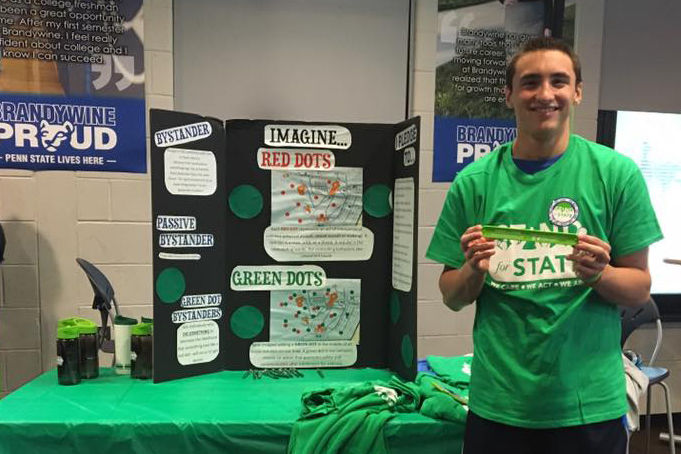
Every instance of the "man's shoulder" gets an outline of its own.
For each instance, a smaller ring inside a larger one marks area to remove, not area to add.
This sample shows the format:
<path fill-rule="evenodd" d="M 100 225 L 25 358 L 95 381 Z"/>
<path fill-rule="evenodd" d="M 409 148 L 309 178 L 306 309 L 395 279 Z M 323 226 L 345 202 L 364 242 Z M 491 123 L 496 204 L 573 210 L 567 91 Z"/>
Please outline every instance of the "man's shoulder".
<path fill-rule="evenodd" d="M 461 180 L 474 179 L 485 175 L 495 171 L 502 166 L 503 159 L 503 155 L 512 142 L 502 144 L 481 158 L 466 166 L 462 171 L 457 174 L 456 178 Z"/>
<path fill-rule="evenodd" d="M 609 157 L 617 152 L 615 150 L 607 146 L 587 139 L 574 133 L 571 137 L 571 144 L 576 147 L 586 151 L 597 156 Z"/>
<path fill-rule="evenodd" d="M 614 167 L 630 170 L 638 168 L 633 160 L 627 156 L 605 145 L 594 142 L 577 135 L 572 135 L 572 140 L 573 146 L 577 148 L 580 157 L 589 159 L 596 163 L 606 166 L 614 171 Z"/>

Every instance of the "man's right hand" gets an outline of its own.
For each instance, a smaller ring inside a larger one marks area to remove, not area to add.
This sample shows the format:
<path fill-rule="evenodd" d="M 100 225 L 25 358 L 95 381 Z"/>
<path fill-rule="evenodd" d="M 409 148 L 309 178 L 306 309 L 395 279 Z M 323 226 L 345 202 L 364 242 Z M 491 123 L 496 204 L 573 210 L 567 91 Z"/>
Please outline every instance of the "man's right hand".
<path fill-rule="evenodd" d="M 466 260 L 472 270 L 478 273 L 483 274 L 488 272 L 490 264 L 490 258 L 495 252 L 495 241 L 484 238 L 482 234 L 482 225 L 475 225 L 467 229 L 461 237 L 460 241 L 460 245 Z"/>
<path fill-rule="evenodd" d="M 444 303 L 453 310 L 457 311 L 476 300 L 482 290 L 490 264 L 490 258 L 495 252 L 495 241 L 484 238 L 482 234 L 482 225 L 477 225 L 468 228 L 460 238 L 460 245 L 466 260 L 463 266 L 458 269 L 450 269 L 443 272 L 440 277 L 439 286 L 443 296 Z"/>

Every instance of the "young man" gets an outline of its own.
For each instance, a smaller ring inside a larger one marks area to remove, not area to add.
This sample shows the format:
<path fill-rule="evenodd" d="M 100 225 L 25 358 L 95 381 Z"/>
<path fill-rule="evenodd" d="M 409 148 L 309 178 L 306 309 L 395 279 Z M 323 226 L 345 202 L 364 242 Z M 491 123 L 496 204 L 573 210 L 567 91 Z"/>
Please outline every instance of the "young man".
<path fill-rule="evenodd" d="M 610 149 L 570 134 L 570 112 L 582 100 L 582 80 L 578 58 L 567 45 L 549 38 L 532 39 L 508 64 L 506 84 L 506 103 L 515 113 L 518 132 L 515 142 L 505 144 L 460 172 L 452 184 L 426 256 L 446 265 L 439 282 L 445 304 L 455 311 L 476 301 L 470 407 L 464 442 L 464 454 L 524 453 L 533 454 L 625 454 L 627 438 L 622 419 L 627 410 L 623 367 L 620 352 L 620 321 L 616 304 L 634 306 L 645 304 L 649 297 L 650 277 L 647 265 L 647 247 L 662 237 L 642 175 L 632 160 Z M 482 224 L 576 233 L 579 241 L 575 247 L 516 241 L 491 241 L 482 237 Z"/>

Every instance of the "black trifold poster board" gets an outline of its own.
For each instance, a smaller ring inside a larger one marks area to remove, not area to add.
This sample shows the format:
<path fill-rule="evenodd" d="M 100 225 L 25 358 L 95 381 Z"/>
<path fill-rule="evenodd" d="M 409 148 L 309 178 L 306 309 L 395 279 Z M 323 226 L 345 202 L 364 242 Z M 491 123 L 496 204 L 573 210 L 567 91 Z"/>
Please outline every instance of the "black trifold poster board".
<path fill-rule="evenodd" d="M 389 368 L 408 380 L 416 375 L 418 163 L 420 118 L 416 117 L 397 124 L 369 124 L 252 120 L 220 120 L 187 113 L 151 109 L 151 158 L 154 298 L 154 382 L 229 369 L 362 367 Z"/>

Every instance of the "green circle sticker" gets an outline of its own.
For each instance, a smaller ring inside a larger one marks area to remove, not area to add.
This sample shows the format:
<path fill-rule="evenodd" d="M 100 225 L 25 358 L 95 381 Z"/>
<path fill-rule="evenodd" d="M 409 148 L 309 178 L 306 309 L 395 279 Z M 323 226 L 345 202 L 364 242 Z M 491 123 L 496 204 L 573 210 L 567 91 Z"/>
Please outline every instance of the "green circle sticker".
<path fill-rule="evenodd" d="M 186 287 L 185 279 L 183 274 L 178 268 L 167 268 L 159 274 L 156 280 L 156 293 L 163 303 L 174 303 L 184 294 Z"/>
<path fill-rule="evenodd" d="M 402 358 L 403 362 L 406 367 L 411 367 L 414 358 L 413 345 L 409 335 L 404 335 L 402 341 L 401 350 Z"/>
<path fill-rule="evenodd" d="M 262 195 L 258 189 L 251 185 L 240 185 L 233 189 L 228 200 L 229 206 L 232 212 L 238 217 L 242 219 L 251 219 L 258 215 L 263 210 L 263 199 Z"/>
<path fill-rule="evenodd" d="M 392 210 L 390 199 L 391 195 L 391 190 L 388 186 L 381 184 L 376 184 L 371 186 L 364 192 L 363 199 L 364 210 L 371 216 L 379 218 L 384 217 L 390 214 Z"/>
<path fill-rule="evenodd" d="M 568 226 L 574 223 L 577 219 L 579 215 L 579 207 L 575 201 L 566 197 L 552 200 L 549 210 L 549 218 L 554 225 L 561 226 Z"/>
<path fill-rule="evenodd" d="M 397 324 L 400 316 L 401 309 L 399 296 L 397 292 L 393 291 L 391 296 L 390 303 L 390 315 L 391 321 L 393 325 Z"/>
<path fill-rule="evenodd" d="M 240 338 L 245 339 L 250 339 L 258 335 L 262 330 L 264 326 L 264 317 L 261 311 L 252 306 L 243 306 L 235 311 L 230 318 L 230 326 L 234 334 Z"/>

